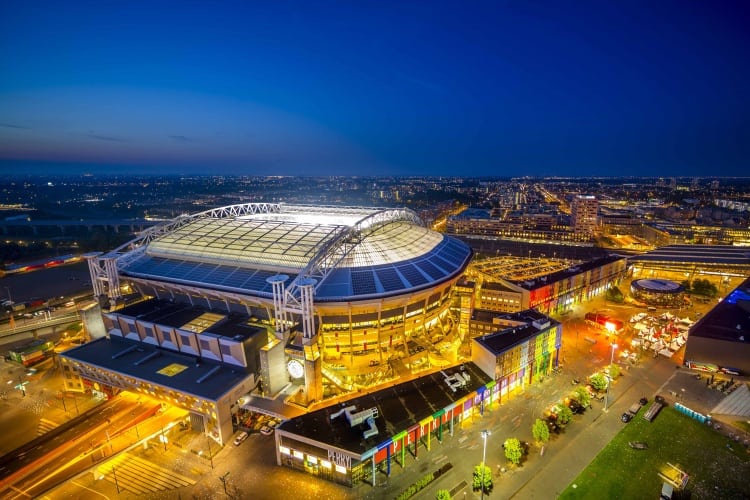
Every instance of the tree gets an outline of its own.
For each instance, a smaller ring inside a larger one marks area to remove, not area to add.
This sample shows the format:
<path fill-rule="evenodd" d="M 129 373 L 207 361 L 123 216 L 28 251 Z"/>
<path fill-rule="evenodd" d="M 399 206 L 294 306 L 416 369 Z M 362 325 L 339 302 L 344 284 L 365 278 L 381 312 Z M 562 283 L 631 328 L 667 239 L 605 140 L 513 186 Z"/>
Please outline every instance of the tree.
<path fill-rule="evenodd" d="M 606 300 L 607 300 L 619 303 L 624 303 L 625 298 L 621 290 L 616 286 L 612 286 L 606 290 L 605 296 Z"/>
<path fill-rule="evenodd" d="M 592 375 L 589 379 L 591 385 L 596 391 L 600 392 L 606 389 L 608 382 L 606 378 L 603 374 L 597 373 Z"/>
<path fill-rule="evenodd" d="M 492 476 L 492 472 L 490 468 L 483 463 L 482 464 L 475 466 L 473 476 L 473 488 L 475 491 L 478 490 L 483 489 L 485 493 L 489 493 L 493 489 Z"/>
<path fill-rule="evenodd" d="M 452 498 L 449 490 L 443 489 L 437 491 L 436 496 L 436 500 L 452 500 Z"/>
<path fill-rule="evenodd" d="M 569 407 L 565 405 L 558 405 L 559 409 L 557 416 L 557 421 L 562 427 L 568 423 L 572 420 L 573 414 Z"/>
<path fill-rule="evenodd" d="M 717 296 L 718 290 L 716 286 L 708 280 L 702 279 L 696 279 L 693 283 L 693 292 L 697 294 L 712 297 Z"/>
<path fill-rule="evenodd" d="M 691 281 L 686 279 L 687 280 L 682 281 L 681 284 L 684 288 L 685 290 L 689 292 L 691 290 L 692 286 L 692 285 Z"/>
<path fill-rule="evenodd" d="M 512 463 L 518 465 L 520 462 L 523 452 L 522 446 L 517 438 L 507 438 L 504 444 L 505 455 L 508 460 Z"/>
<path fill-rule="evenodd" d="M 613 363 L 609 365 L 609 375 L 611 380 L 613 380 L 617 378 L 621 374 L 621 370 L 619 366 L 619 365 Z"/>
<path fill-rule="evenodd" d="M 540 443 L 544 443 L 548 441 L 550 436 L 548 424 L 544 420 L 540 419 L 536 419 L 532 427 L 532 434 L 535 440 Z"/>
<path fill-rule="evenodd" d="M 587 389 L 579 386 L 574 391 L 574 398 L 578 401 L 581 406 L 585 408 L 589 406 L 591 401 L 591 396 Z"/>

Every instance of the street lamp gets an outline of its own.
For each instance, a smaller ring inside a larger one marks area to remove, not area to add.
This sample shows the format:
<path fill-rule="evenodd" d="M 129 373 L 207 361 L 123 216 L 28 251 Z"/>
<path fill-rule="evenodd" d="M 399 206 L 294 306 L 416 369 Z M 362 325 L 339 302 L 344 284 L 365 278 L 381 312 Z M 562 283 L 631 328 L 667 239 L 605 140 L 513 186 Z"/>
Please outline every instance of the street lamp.
<path fill-rule="evenodd" d="M 487 437 L 492 433 L 488 430 L 481 430 L 480 433 L 483 439 L 483 458 L 481 466 L 482 467 L 481 472 L 481 482 L 480 486 L 481 492 L 481 498 L 482 500 L 484 495 L 485 481 L 485 474 L 486 466 L 485 462 L 486 456 L 486 451 Z"/>
<path fill-rule="evenodd" d="M 219 477 L 219 479 L 223 486 L 225 495 L 229 496 L 227 489 L 227 477 L 230 473 L 229 470 L 228 472 L 224 474 L 225 475 Z"/>
<path fill-rule="evenodd" d="M 8 296 L 8 302 L 9 300 L 11 307 L 13 304 L 13 303 L 10 290 L 8 286 L 4 286 L 5 290 L 6 289 Z"/>
<path fill-rule="evenodd" d="M 604 411 L 607 412 L 608 400 L 609 387 L 612 381 L 613 380 L 611 376 L 614 357 L 614 350 L 618 347 L 616 343 L 611 343 L 611 355 L 610 364 L 609 368 L 608 381 L 605 394 L 605 404 Z"/>

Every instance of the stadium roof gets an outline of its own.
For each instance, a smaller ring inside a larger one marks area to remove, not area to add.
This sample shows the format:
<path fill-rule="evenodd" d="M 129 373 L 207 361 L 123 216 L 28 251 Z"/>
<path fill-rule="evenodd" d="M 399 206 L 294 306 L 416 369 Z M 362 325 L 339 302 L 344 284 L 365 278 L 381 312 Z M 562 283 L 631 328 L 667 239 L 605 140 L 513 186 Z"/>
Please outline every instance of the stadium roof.
<path fill-rule="evenodd" d="M 426 228 L 411 210 L 350 207 L 320 207 L 274 204 L 245 204 L 216 209 L 177 219 L 171 223 L 154 228 L 122 248 L 132 249 L 118 257 L 118 270 L 127 276 L 270 297 L 272 290 L 267 278 L 281 274 L 289 276 L 288 287 L 296 277 L 317 277 L 315 301 L 337 301 L 393 295 L 432 286 L 460 274 L 471 259 L 471 249 L 462 242 Z"/>

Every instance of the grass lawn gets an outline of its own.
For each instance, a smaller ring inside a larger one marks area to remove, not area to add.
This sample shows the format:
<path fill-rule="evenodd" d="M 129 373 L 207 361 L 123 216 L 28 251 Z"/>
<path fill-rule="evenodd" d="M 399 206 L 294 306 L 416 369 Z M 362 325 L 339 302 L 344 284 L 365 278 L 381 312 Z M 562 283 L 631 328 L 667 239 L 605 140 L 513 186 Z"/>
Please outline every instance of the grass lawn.
<path fill-rule="evenodd" d="M 687 488 L 692 494 L 692 499 L 746 499 L 750 497 L 750 455 L 741 443 L 735 443 L 708 426 L 686 416 L 669 407 L 665 407 L 651 424 L 641 418 L 645 408 L 630 423 L 622 424 L 623 428 L 584 471 L 564 490 L 560 499 L 623 499 L 659 498 L 662 482 L 658 475 L 658 470 L 668 462 L 678 467 L 690 476 Z M 648 443 L 648 450 L 636 450 L 628 446 L 628 441 L 639 441 Z"/>

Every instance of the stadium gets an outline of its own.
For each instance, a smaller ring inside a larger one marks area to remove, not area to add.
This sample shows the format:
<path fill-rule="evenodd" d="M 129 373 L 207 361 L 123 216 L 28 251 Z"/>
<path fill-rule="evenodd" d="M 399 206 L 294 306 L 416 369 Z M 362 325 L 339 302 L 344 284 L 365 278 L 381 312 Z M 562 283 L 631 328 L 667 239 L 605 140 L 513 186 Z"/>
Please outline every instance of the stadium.
<path fill-rule="evenodd" d="M 451 290 L 472 258 L 472 250 L 463 242 L 428 229 L 413 211 L 406 209 L 307 206 L 276 203 L 249 203 L 218 208 L 187 216 L 147 230 L 136 239 L 107 254 L 88 258 L 94 293 L 102 301 L 104 327 L 109 337 L 136 342 L 159 350 L 182 354 L 195 361 L 195 368 L 216 365 L 207 378 L 241 367 L 252 381 L 240 385 L 258 389 L 253 393 L 273 399 L 283 390 L 296 402 L 306 407 L 328 397 L 398 379 L 428 365 L 427 349 L 436 342 L 453 340 L 453 322 L 450 316 Z M 126 373 L 120 380 L 139 379 L 168 393 L 191 392 L 187 387 L 170 387 L 170 380 L 146 373 Z M 83 357 L 83 347 L 93 351 L 97 341 L 65 353 L 67 357 L 80 364 L 91 363 L 89 374 L 106 368 L 106 363 Z M 114 376 L 107 376 L 106 382 L 116 385 Z M 149 360 L 167 357 L 154 353 Z"/>

